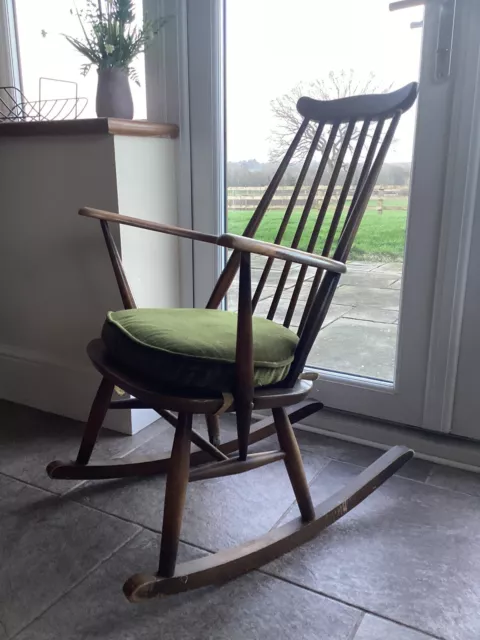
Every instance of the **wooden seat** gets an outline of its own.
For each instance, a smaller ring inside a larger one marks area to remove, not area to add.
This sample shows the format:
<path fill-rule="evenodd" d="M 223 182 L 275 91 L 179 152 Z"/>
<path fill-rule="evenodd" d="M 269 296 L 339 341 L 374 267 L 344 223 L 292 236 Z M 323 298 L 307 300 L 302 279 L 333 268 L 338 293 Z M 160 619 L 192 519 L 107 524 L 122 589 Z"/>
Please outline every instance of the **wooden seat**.
<path fill-rule="evenodd" d="M 209 243 L 231 250 L 231 256 L 212 293 L 206 308 L 219 309 L 234 279 L 239 272 L 238 309 L 231 382 L 224 390 L 218 380 L 216 391 L 184 389 L 163 379 L 152 379 L 148 370 L 135 368 L 131 357 L 116 358 L 111 345 L 97 338 L 88 347 L 88 356 L 103 378 L 95 397 L 76 461 L 52 461 L 46 470 L 53 479 L 96 479 L 167 474 L 160 556 L 158 572 L 135 575 L 124 584 L 125 595 L 132 601 L 188 590 L 234 577 L 270 561 L 313 536 L 354 507 L 413 456 L 412 450 L 395 446 L 341 490 L 314 508 L 292 425 L 322 408 L 322 403 L 307 400 L 313 383 L 302 374 L 311 348 L 321 328 L 342 273 L 346 271 L 347 258 L 402 113 L 414 104 L 418 85 L 411 84 L 393 93 L 323 101 L 301 98 L 296 106 L 304 119 L 242 236 L 227 234 L 216 236 L 88 208 L 80 210 L 80 215 L 99 220 L 125 308 L 135 320 L 135 303 L 108 223 L 118 223 Z M 177 556 L 186 491 L 189 482 L 241 473 L 282 459 L 284 463 L 302 516 L 249 543 L 177 566 Z M 170 457 L 133 463 L 88 464 L 108 408 L 153 408 L 176 429 Z M 295 331 L 293 361 L 275 384 L 255 387 L 254 364 L 253 316 L 277 259 L 284 264 L 266 318 Z M 261 242 L 254 237 L 299 146 L 307 150 L 291 197 L 273 243 Z M 292 215 L 316 152 L 321 154 L 290 246 L 281 246 L 288 225 L 293 224 Z M 221 443 L 220 417 L 224 411 L 236 413 L 237 439 Z M 279 450 L 257 454 L 249 453 L 249 444 L 277 433 Z M 257 285 L 252 291 L 250 263 L 252 253 L 267 258 Z M 192 430 L 192 415 L 205 414 L 209 440 Z M 272 416 L 252 425 L 252 410 L 271 410 Z M 329 177 L 318 212 L 313 210 L 320 184 Z M 111 401 L 115 384 L 130 394 L 126 399 Z M 307 223 L 313 220 L 305 252 L 297 248 L 304 242 Z M 336 186 L 341 188 L 335 204 L 331 200 Z M 293 277 L 294 285 L 285 291 L 286 280 Z M 312 144 L 304 145 L 307 128 Z M 192 441 L 200 450 L 189 453 Z M 314 277 L 307 277 L 307 269 L 314 269 Z M 326 215 L 333 204 L 333 216 Z"/>

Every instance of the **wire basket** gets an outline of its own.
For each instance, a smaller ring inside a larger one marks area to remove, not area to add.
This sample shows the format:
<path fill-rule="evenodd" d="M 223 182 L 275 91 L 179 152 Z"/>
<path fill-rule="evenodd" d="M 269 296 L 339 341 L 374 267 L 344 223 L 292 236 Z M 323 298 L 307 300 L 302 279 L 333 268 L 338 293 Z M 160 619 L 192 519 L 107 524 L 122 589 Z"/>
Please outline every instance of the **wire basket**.
<path fill-rule="evenodd" d="M 0 87 L 0 123 L 11 122 L 33 122 L 72 119 L 77 119 L 85 109 L 88 102 L 87 98 L 78 97 L 78 86 L 75 82 L 59 80 L 48 78 L 39 78 L 39 100 L 30 102 L 19 88 L 11 86 Z M 59 82 L 75 85 L 75 96 L 66 98 L 42 99 L 42 89 L 44 81 Z"/>

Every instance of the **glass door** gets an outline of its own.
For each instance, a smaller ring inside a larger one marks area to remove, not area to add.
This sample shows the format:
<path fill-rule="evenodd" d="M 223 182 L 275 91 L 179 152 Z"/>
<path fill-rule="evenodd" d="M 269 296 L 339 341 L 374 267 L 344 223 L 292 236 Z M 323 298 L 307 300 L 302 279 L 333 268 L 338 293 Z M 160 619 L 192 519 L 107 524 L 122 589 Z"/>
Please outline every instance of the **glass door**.
<path fill-rule="evenodd" d="M 329 2 L 300 0 L 292 11 L 279 11 L 277 0 L 226 0 L 226 126 L 227 194 L 226 227 L 229 232 L 242 233 L 302 119 L 296 109 L 296 101 L 303 95 L 324 100 L 359 94 L 389 91 L 419 79 L 422 43 L 423 6 L 397 13 L 389 13 L 385 0 L 371 0 L 368 4 L 352 0 Z M 416 116 L 415 109 L 404 115 L 350 255 L 348 274 L 343 277 L 326 321 L 310 355 L 309 363 L 312 367 L 377 380 L 394 382 L 398 337 L 398 325 Z M 298 163 L 286 176 L 256 237 L 273 242 L 302 164 Z M 292 241 L 315 171 L 312 165 L 282 242 L 288 246 Z M 326 187 L 321 185 L 298 248 L 306 248 Z M 272 277 L 256 311 L 266 316 L 275 288 L 275 283 Z M 284 291 L 281 306 L 288 307 L 295 280 L 293 273 Z M 327 216 L 333 214 L 341 185 L 339 180 Z M 254 259 L 254 275 L 258 278 L 264 261 L 258 257 Z M 320 150 L 327 140 L 320 140 Z"/>
<path fill-rule="evenodd" d="M 346 276 L 342 278 L 327 318 L 310 355 L 308 365 L 319 372 L 315 393 L 328 406 L 421 427 L 428 360 L 439 230 L 441 222 L 451 103 L 456 69 L 451 65 L 454 1 L 437 2 L 390 12 L 388 0 L 334 0 L 299 0 L 293 6 L 273 0 L 226 0 L 222 3 L 210 1 L 211 12 L 224 12 L 212 70 L 218 75 L 212 105 L 225 115 L 224 130 L 216 133 L 216 179 L 225 172 L 225 191 L 217 203 L 217 219 L 201 217 L 203 228 L 242 233 L 300 121 L 294 105 L 301 95 L 325 99 L 392 90 L 414 80 L 420 81 L 420 97 L 414 109 L 404 115 L 353 246 Z M 296 178 L 295 167 L 286 175 L 256 236 L 273 242 Z M 288 245 L 292 240 L 302 207 L 302 194 L 282 242 Z M 264 315 L 274 291 L 274 281 L 264 291 L 256 311 Z M 313 224 L 323 195 L 321 186 L 304 235 Z M 253 258 L 253 282 L 259 279 L 264 259 Z M 438 52 L 450 33 L 448 56 L 440 59 Z M 294 278 L 288 283 L 281 304 L 288 305 Z M 236 304 L 236 286 L 226 302 L 232 310 Z M 196 273 L 205 272 L 204 265 L 197 262 Z M 200 221 L 199 212 L 194 208 L 194 220 Z M 453 10 L 447 15 L 444 5 Z"/>

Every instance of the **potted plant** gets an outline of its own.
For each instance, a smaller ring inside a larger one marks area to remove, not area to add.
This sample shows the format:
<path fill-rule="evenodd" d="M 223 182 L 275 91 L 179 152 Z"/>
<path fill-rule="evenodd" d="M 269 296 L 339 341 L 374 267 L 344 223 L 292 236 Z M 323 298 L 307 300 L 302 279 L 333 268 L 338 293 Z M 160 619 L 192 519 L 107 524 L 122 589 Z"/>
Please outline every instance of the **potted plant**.
<path fill-rule="evenodd" d="M 155 22 L 145 19 L 141 28 L 136 25 L 134 0 L 87 0 L 87 9 L 81 10 L 75 6 L 75 12 L 79 20 L 83 34 L 83 40 L 64 34 L 69 43 L 88 60 L 82 67 L 82 74 L 86 75 L 93 67 L 97 67 L 98 79 L 96 102 L 97 117 L 114 117 L 128 119 L 133 119 L 133 102 L 129 82 L 130 78 L 139 85 L 137 74 L 132 65 L 136 57 L 147 48 L 155 36 L 168 20 L 164 18 Z"/>

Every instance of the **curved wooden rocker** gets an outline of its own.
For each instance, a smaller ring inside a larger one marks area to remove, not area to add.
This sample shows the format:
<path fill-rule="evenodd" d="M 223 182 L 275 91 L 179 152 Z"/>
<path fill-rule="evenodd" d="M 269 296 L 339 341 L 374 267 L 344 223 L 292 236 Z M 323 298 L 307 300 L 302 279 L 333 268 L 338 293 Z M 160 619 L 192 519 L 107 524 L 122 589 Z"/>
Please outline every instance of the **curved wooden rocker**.
<path fill-rule="evenodd" d="M 132 601 L 183 591 L 230 579 L 260 566 L 301 544 L 356 506 L 412 457 L 414 452 L 403 447 L 394 447 L 328 500 L 314 508 L 292 424 L 321 409 L 323 404 L 307 399 L 313 383 L 302 373 L 311 348 L 324 321 L 358 229 L 402 113 L 415 102 L 418 85 L 412 84 L 389 94 L 352 97 L 324 102 L 301 97 L 297 107 L 304 120 L 242 236 L 227 234 L 217 236 L 92 209 L 82 209 L 79 214 L 99 220 L 125 309 L 137 308 L 108 224 L 113 222 L 206 242 L 233 250 L 229 260 L 214 289 L 206 308 L 218 309 L 239 270 L 239 286 L 234 384 L 227 394 L 196 389 L 187 391 L 154 383 L 118 361 L 102 340 L 94 340 L 88 347 L 88 355 L 103 378 L 94 401 L 76 461 L 54 461 L 46 468 L 50 477 L 62 479 L 98 479 L 167 474 L 159 568 L 155 575 L 137 574 L 124 583 L 124 593 Z M 176 566 L 187 483 L 240 473 L 283 459 L 302 516 L 244 545 Z M 88 464 L 108 408 L 152 408 L 176 429 L 171 455 L 153 461 Z M 299 340 L 289 370 L 281 381 L 266 387 L 254 387 L 253 316 L 276 258 L 285 263 L 267 315 L 270 322 L 280 315 L 279 302 L 289 296 L 288 306 L 280 321 L 287 329 L 294 323 Z M 273 244 L 253 239 L 289 164 L 300 148 L 307 150 L 296 184 Z M 320 149 L 322 153 L 290 247 L 280 245 L 314 156 Z M 305 252 L 298 249 L 327 167 L 331 175 L 318 212 L 314 213 L 313 229 Z M 221 444 L 218 416 L 225 411 L 236 412 L 237 438 Z M 252 253 L 268 258 L 252 297 L 250 259 Z M 277 433 L 279 450 L 249 454 L 249 445 Z M 208 440 L 192 429 L 192 415 L 201 413 L 206 417 Z M 252 425 L 252 410 L 271 410 L 272 416 Z M 326 217 L 337 182 L 341 185 L 329 226 Z M 129 398 L 111 401 L 115 385 L 130 393 Z M 296 285 L 284 292 L 292 264 L 299 265 L 292 275 Z M 315 254 L 322 228 L 326 227 L 320 256 Z M 316 271 L 312 279 L 307 272 L 309 267 Z M 199 450 L 190 452 L 192 442 Z M 347 200 L 353 184 L 353 198 Z"/>
<path fill-rule="evenodd" d="M 124 585 L 124 593 L 130 601 L 136 602 L 153 597 L 173 594 L 198 588 L 214 583 L 220 583 L 241 575 L 271 561 L 313 538 L 322 530 L 337 520 L 360 503 L 412 457 L 414 452 L 402 446 L 396 446 L 382 456 L 345 486 L 315 508 L 315 517 L 310 521 L 305 521 L 300 517 L 272 530 L 265 535 L 251 542 L 178 565 L 172 578 L 159 575 L 135 574 Z"/>

